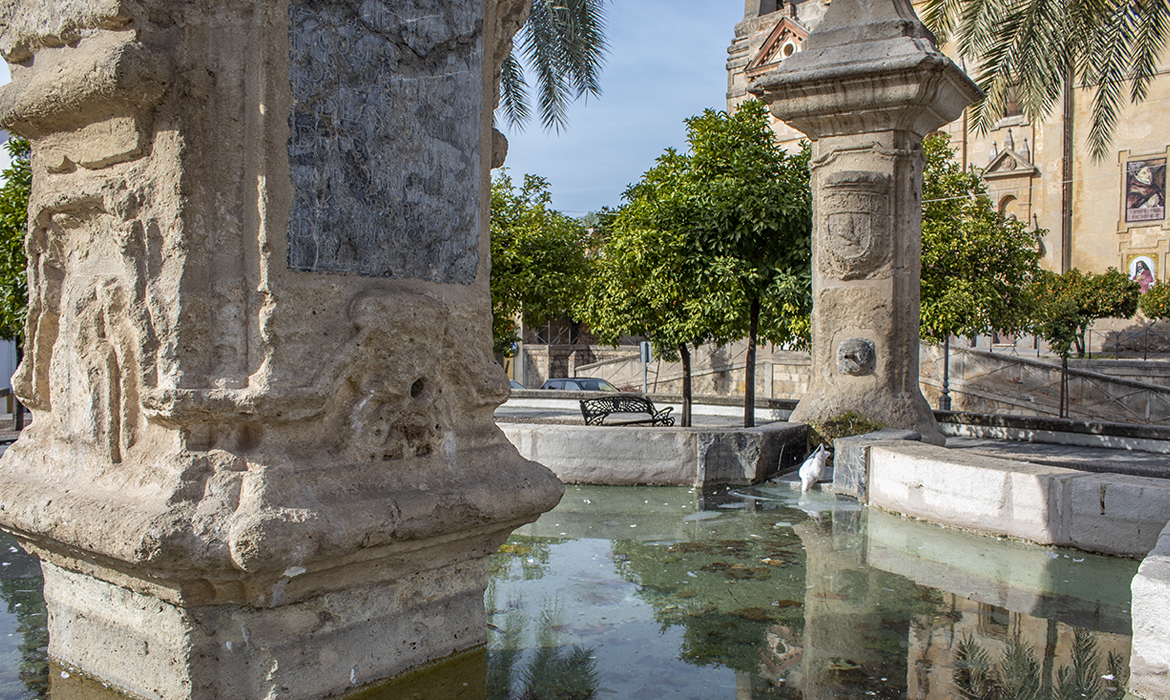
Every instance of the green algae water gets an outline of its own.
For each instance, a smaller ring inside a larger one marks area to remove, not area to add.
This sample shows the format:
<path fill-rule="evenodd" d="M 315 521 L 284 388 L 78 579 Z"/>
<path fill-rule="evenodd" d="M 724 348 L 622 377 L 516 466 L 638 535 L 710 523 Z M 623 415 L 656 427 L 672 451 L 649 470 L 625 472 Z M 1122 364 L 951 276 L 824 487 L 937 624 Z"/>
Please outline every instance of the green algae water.
<path fill-rule="evenodd" d="M 703 491 L 661 487 L 569 487 L 559 507 L 519 530 L 492 560 L 490 584 L 485 596 L 489 625 L 487 646 L 350 697 L 360 700 L 701 700 L 828 699 L 998 700 L 1002 698 L 1118 700 L 1123 697 L 1130 644 L 1129 585 L 1139 563 L 963 533 L 869 509 L 824 493 L 803 495 L 778 485 Z M 37 564 L 5 538 L 0 569 L 0 700 L 115 696 L 46 662 L 44 615 Z"/>

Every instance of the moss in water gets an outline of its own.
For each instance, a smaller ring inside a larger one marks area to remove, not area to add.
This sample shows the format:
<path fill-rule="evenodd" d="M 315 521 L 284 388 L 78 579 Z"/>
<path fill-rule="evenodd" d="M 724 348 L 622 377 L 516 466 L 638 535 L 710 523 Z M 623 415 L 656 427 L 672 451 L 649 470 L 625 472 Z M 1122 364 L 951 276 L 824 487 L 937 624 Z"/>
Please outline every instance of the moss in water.
<path fill-rule="evenodd" d="M 487 700 L 486 680 L 488 664 L 488 653 L 485 646 L 459 654 L 377 685 L 345 696 L 345 700 Z"/>
<path fill-rule="evenodd" d="M 47 671 L 47 682 L 49 690 L 48 698 L 55 700 L 132 700 L 134 696 L 120 693 L 108 684 L 97 680 L 75 669 L 65 667 L 54 661 L 49 661 Z M 40 699 L 47 696 L 36 696 Z"/>

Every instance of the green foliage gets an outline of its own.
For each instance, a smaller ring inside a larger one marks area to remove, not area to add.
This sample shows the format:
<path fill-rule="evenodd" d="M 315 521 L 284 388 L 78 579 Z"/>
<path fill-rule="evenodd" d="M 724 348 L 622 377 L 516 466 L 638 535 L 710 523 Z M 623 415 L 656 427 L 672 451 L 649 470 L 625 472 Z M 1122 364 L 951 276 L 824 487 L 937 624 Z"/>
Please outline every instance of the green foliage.
<path fill-rule="evenodd" d="M 675 229 L 650 225 L 658 210 L 651 184 L 671 179 L 675 174 L 672 162 L 675 154 L 667 154 L 635 187 L 646 186 L 642 194 L 631 199 L 629 206 L 619 212 L 601 254 L 596 261 L 589 289 L 576 308 L 576 314 L 603 343 L 615 344 L 622 334 L 650 337 L 656 356 L 672 361 L 679 359 L 679 345 L 713 340 L 712 329 L 719 320 L 705 300 L 693 293 L 701 277 L 701 261 L 688 254 L 686 237 Z"/>
<path fill-rule="evenodd" d="M 573 100 L 587 95 L 600 96 L 599 76 L 608 49 L 605 37 L 606 0 L 532 0 L 531 11 L 517 38 L 519 53 L 537 76 L 537 100 L 541 123 L 546 129 L 555 128 L 558 132 L 567 126 L 567 108 Z M 501 110 L 512 128 L 522 128 L 531 116 L 523 65 L 515 51 L 507 56 L 503 64 L 501 78 Z"/>
<path fill-rule="evenodd" d="M 1140 285 L 1113 267 L 1103 274 L 1084 273 L 1074 268 L 1061 275 L 1046 271 L 1037 280 L 1032 293 L 1038 304 L 1034 332 L 1049 342 L 1053 350 L 1062 357 L 1068 357 L 1074 347 L 1081 358 L 1085 353 L 1085 337 L 1088 327 L 1096 320 L 1104 318 L 1130 319 L 1136 312 L 1140 294 Z"/>
<path fill-rule="evenodd" d="M 27 141 L 18 137 L 11 137 L 6 146 L 13 164 L 1 174 L 5 182 L 0 188 L 0 338 L 7 340 L 17 340 L 22 339 L 27 311 L 27 264 L 24 245 L 27 231 L 28 201 L 31 189 L 31 173 L 29 161 L 29 145 Z"/>
<path fill-rule="evenodd" d="M 687 120 L 689 152 L 683 155 L 670 148 L 624 195 L 626 202 L 614 218 L 592 286 L 577 314 L 607 343 L 622 335 L 647 335 L 662 358 L 678 358 L 678 346 L 683 343 L 728 342 L 746 336 L 752 299 L 760 300 L 760 337 L 775 343 L 806 343 L 811 302 L 810 275 L 811 197 L 808 184 L 808 148 L 793 156 L 777 148 L 763 105 L 749 101 L 733 115 L 712 110 Z"/>
<path fill-rule="evenodd" d="M 810 449 L 814 449 L 820 444 L 832 449 L 834 440 L 839 438 L 866 434 L 884 429 L 886 426 L 855 412 L 850 411 L 828 418 L 822 422 L 809 424 L 809 443 Z"/>
<path fill-rule="evenodd" d="M 548 207 L 551 197 L 548 180 L 528 174 L 518 189 L 505 169 L 492 182 L 491 203 L 491 287 L 494 353 L 512 355 L 512 344 L 518 340 L 515 320 L 522 314 L 527 322 L 538 324 L 549 318 L 565 315 L 585 290 L 591 266 L 587 255 L 590 245 L 585 227 L 578 221 Z"/>
<path fill-rule="evenodd" d="M 766 109 L 758 101 L 743 103 L 735 114 L 712 110 L 686 120 L 690 150 L 684 155 L 669 148 L 643 178 L 624 193 L 625 203 L 612 222 L 593 285 L 577 312 L 604 342 L 615 342 L 620 335 L 648 336 L 660 358 L 684 360 L 682 425 L 688 425 L 690 384 L 687 344 L 749 338 L 745 403 L 745 425 L 753 424 L 754 350 L 757 338 L 798 346 L 807 342 L 811 304 L 810 246 L 811 218 L 807 143 L 799 154 L 789 155 L 777 146 Z"/>
<path fill-rule="evenodd" d="M 691 175 L 690 206 L 685 210 L 690 234 L 699 253 L 710 260 L 708 288 L 733 289 L 740 302 L 728 297 L 722 334 L 735 339 L 749 336 L 751 302 L 760 302 L 759 337 L 773 343 L 795 345 L 807 343 L 807 321 L 811 306 L 811 195 L 808 164 L 812 153 L 807 143 L 793 156 L 780 149 L 770 126 L 770 116 L 764 104 L 753 100 L 740 105 L 735 114 L 712 110 L 687 120 Z"/>
<path fill-rule="evenodd" d="M 1146 293 L 1140 295 L 1139 308 L 1145 317 L 1152 320 L 1170 318 L 1170 284 L 1162 283 L 1156 283 L 1148 289 Z"/>
<path fill-rule="evenodd" d="M 979 68 L 975 79 L 987 96 L 974 107 L 974 125 L 986 132 L 1003 114 L 1007 102 L 1018 98 L 1028 119 L 1034 124 L 1046 117 L 1063 95 L 1066 81 L 1093 90 L 1093 112 L 1088 141 L 1095 159 L 1105 157 L 1125 99 L 1136 104 L 1146 98 L 1149 84 L 1158 73 L 1159 59 L 1170 37 L 1170 4 L 1163 0 L 1031 0 L 1023 3 L 1012 0 L 927 0 L 922 18 L 942 42 L 954 37 L 961 56 Z"/>
<path fill-rule="evenodd" d="M 986 185 L 977 171 L 965 171 L 955 160 L 946 135 L 934 135 L 924 141 L 926 161 L 923 191 L 921 298 L 921 335 L 925 339 L 940 343 L 951 335 L 971 337 L 993 331 L 1020 332 L 1029 326 L 1034 310 L 1029 290 L 1040 274 L 1040 231 L 1029 231 L 1025 224 L 999 213 L 987 195 Z"/>

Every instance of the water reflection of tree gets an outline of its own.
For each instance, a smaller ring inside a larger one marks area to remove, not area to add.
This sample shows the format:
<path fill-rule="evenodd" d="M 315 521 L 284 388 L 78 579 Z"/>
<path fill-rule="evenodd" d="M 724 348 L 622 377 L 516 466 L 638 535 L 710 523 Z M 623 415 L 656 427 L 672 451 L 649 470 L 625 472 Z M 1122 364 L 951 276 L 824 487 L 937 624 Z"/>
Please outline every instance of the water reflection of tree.
<path fill-rule="evenodd" d="M 506 580 L 538 581 L 547 573 L 552 546 L 563 540 L 522 536 L 513 536 L 491 559 L 489 584 L 484 600 L 494 623 L 489 626 L 495 634 L 488 651 L 487 687 L 489 700 L 595 700 L 598 681 L 593 649 L 575 645 L 565 645 L 561 638 L 562 621 L 559 605 L 543 610 L 536 623 L 533 650 L 526 654 L 526 624 L 530 618 L 524 611 L 524 601 L 516 600 L 503 601 L 506 610 L 499 607 L 499 583 Z"/>
<path fill-rule="evenodd" d="M 27 690 L 27 699 L 48 698 L 48 659 L 47 650 L 48 640 L 46 611 L 42 592 L 43 584 L 33 558 L 18 550 L 14 552 L 14 541 L 6 536 L 0 536 L 0 545 L 5 553 L 4 563 L 15 565 L 27 565 L 27 571 L 37 573 L 23 577 L 0 579 L 0 597 L 7 605 L 7 613 L 17 619 L 16 630 L 22 637 L 18 670 L 19 678 Z"/>
<path fill-rule="evenodd" d="M 597 696 L 598 675 L 593 649 L 577 645 L 563 645 L 559 630 L 561 623 L 559 607 L 543 611 L 536 627 L 534 649 L 525 660 L 524 636 L 526 617 L 519 611 L 507 613 L 497 641 L 489 650 L 487 679 L 489 700 L 594 700 Z"/>
<path fill-rule="evenodd" d="M 721 539 L 712 533 L 712 540 L 695 539 L 668 545 L 642 543 L 629 540 L 616 540 L 612 543 L 618 575 L 637 586 L 637 597 L 649 604 L 662 631 L 675 626 L 683 630 L 678 658 L 694 666 L 721 666 L 745 673 L 758 673 L 770 628 L 777 624 L 796 630 L 798 636 L 804 625 L 802 609 L 805 580 L 803 557 L 798 555 L 801 541 L 789 528 L 762 529 L 755 515 L 746 516 L 741 537 Z M 796 514 L 779 510 L 775 515 L 792 517 Z M 730 534 L 730 527 L 721 534 Z"/>
<path fill-rule="evenodd" d="M 1054 678 L 1046 676 L 1033 647 L 1023 640 L 1018 632 L 1010 639 L 999 663 L 993 663 L 991 654 L 970 636 L 964 638 L 956 646 L 954 681 L 964 700 L 1122 700 L 1125 696 L 1126 667 L 1124 659 L 1110 650 L 1106 662 L 1107 674 L 1100 674 L 1101 660 L 1092 633 L 1076 628 L 1070 664 L 1059 667 Z"/>
<path fill-rule="evenodd" d="M 514 535 L 490 558 L 490 573 L 493 580 L 499 577 L 506 576 L 514 565 L 519 567 L 521 580 L 532 581 L 541 579 L 548 569 L 551 546 L 564 540 Z"/>

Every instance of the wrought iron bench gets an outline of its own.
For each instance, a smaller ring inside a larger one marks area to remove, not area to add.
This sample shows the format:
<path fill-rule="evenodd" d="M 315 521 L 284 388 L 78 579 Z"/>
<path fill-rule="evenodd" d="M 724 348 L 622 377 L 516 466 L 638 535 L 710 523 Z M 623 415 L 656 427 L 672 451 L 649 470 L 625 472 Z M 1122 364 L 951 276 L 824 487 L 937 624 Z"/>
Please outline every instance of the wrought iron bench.
<path fill-rule="evenodd" d="M 581 411 L 587 425 L 602 425 L 609 416 L 616 413 L 639 414 L 646 414 L 648 418 L 610 424 L 617 425 L 651 424 L 657 426 L 673 426 L 675 421 L 671 415 L 672 407 L 657 410 L 652 402 L 646 397 L 633 394 L 621 394 L 597 398 L 580 400 Z"/>

